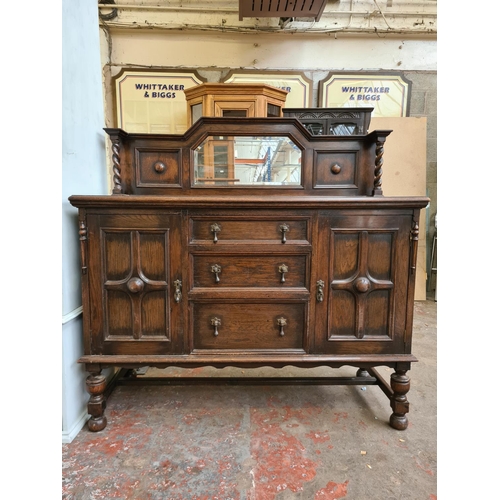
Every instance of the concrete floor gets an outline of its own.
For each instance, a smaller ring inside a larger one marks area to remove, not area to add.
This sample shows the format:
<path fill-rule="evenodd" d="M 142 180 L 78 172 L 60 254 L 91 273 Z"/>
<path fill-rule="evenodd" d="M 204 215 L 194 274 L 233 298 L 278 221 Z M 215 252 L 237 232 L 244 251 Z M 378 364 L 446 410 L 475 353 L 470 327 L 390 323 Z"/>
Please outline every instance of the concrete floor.
<path fill-rule="evenodd" d="M 62 498 L 68 500 L 120 499 L 157 500 L 329 500 L 342 498 L 356 500 L 437 500 L 436 373 L 436 301 L 415 302 L 413 352 L 419 360 L 409 373 L 411 379 L 409 425 L 406 431 L 397 431 L 387 425 L 391 411 L 388 399 L 377 386 L 122 386 L 118 386 L 108 400 L 106 412 L 109 426 L 100 433 L 91 433 L 85 427 L 72 442 L 62 446 L 63 466 Z M 190 370 L 172 369 L 167 372 L 172 376 L 232 375 L 249 376 L 278 374 L 306 376 L 354 376 L 357 369 L 345 367 L 341 369 L 316 368 L 311 370 L 266 368 L 255 370 L 205 368 Z M 393 370 L 380 367 L 378 371 L 388 379 Z M 154 375 L 156 370 L 149 369 L 147 376 Z"/>

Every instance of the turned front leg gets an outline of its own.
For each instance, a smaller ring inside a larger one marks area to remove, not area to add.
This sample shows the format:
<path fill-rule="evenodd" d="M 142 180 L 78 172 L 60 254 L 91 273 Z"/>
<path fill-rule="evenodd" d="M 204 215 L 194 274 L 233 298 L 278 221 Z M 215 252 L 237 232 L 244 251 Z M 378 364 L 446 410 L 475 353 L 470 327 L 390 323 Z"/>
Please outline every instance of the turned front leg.
<path fill-rule="evenodd" d="M 107 420 L 104 411 L 106 407 L 106 402 L 103 394 L 106 386 L 106 380 L 100 371 L 88 376 L 86 380 L 86 389 L 90 396 L 88 404 L 88 412 L 91 416 L 88 422 L 88 429 L 93 432 L 97 432 L 103 430 L 107 424 Z"/>
<path fill-rule="evenodd" d="M 391 376 L 391 387 L 393 391 L 393 394 L 391 398 L 391 406 L 393 413 L 390 418 L 390 424 L 394 429 L 401 430 L 405 430 L 408 426 L 408 419 L 406 415 L 409 410 L 409 403 L 406 396 L 410 388 L 410 379 L 406 374 L 407 370 L 397 369 L 395 371 Z"/>

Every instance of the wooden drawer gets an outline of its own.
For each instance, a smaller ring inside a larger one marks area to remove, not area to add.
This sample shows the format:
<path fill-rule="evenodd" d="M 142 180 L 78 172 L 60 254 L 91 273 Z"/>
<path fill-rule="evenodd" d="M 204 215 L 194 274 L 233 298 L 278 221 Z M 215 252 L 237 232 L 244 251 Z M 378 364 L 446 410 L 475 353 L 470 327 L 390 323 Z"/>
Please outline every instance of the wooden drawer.
<path fill-rule="evenodd" d="M 192 304 L 192 330 L 193 350 L 253 350 L 293 350 L 303 352 L 304 338 L 306 327 L 306 303 L 262 303 L 234 302 L 224 302 L 196 303 Z"/>
<path fill-rule="evenodd" d="M 193 287 L 277 287 L 281 288 L 294 287 L 300 287 L 305 288 L 308 281 L 308 255 L 232 255 L 217 254 L 213 255 L 192 255 Z"/>
<path fill-rule="evenodd" d="M 309 218 L 296 219 L 284 218 L 249 219 L 220 217 L 215 216 L 211 218 L 202 218 L 192 217 L 190 227 L 190 242 L 209 242 L 213 243 L 222 242 L 255 241 L 265 241 L 277 243 L 309 242 Z"/>
<path fill-rule="evenodd" d="M 137 187 L 181 187 L 181 149 L 163 149 L 157 148 L 153 149 L 141 148 L 135 148 L 135 161 L 137 172 Z"/>

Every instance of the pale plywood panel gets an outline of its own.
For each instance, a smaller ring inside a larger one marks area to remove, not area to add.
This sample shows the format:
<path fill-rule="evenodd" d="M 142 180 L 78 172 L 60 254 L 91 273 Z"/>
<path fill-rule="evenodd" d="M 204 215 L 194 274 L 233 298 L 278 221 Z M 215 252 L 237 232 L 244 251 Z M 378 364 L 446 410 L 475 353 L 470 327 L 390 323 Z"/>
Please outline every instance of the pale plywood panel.
<path fill-rule="evenodd" d="M 426 131 L 427 121 L 425 117 L 372 117 L 369 130 L 389 130 L 393 131 L 388 137 L 384 146 L 382 186 L 384 196 L 426 196 Z M 426 300 L 426 243 L 425 239 L 426 231 L 426 213 L 425 209 L 421 211 L 415 296 L 415 300 Z"/>

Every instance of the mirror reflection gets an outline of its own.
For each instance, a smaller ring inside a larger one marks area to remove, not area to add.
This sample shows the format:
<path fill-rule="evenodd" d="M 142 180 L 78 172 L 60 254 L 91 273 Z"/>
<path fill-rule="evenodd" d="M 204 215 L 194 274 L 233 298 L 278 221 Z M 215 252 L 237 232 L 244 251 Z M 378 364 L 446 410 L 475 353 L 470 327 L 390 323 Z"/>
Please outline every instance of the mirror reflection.
<path fill-rule="evenodd" d="M 289 185 L 294 186 L 301 185 L 301 163 L 302 151 L 287 137 L 274 136 L 270 137 L 249 137 L 209 136 L 194 152 L 195 185 L 206 187 L 235 186 L 254 186 Z"/>

